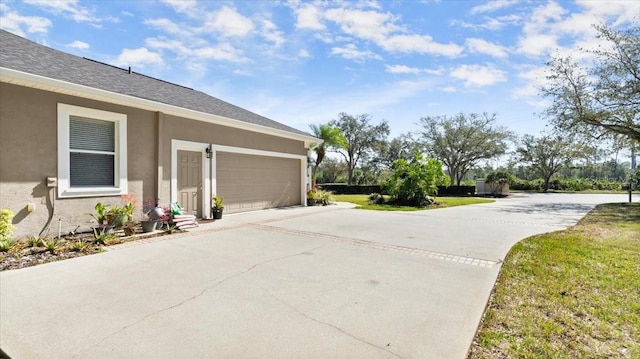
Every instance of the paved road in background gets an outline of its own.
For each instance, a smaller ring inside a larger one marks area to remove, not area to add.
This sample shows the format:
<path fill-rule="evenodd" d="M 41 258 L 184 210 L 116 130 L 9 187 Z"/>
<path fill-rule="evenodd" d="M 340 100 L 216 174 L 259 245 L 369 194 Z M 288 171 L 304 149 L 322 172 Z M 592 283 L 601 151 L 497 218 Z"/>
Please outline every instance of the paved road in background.
<path fill-rule="evenodd" d="M 106 253 L 0 273 L 0 347 L 13 358 L 415 358 L 465 358 L 503 259 L 513 244 L 530 235 L 570 227 L 598 203 L 626 201 L 626 195 L 525 194 L 493 203 L 416 212 L 387 212 L 355 210 L 350 205 L 261 211 L 228 216 L 189 233 L 157 238 L 150 243 L 132 243 L 110 248 Z"/>

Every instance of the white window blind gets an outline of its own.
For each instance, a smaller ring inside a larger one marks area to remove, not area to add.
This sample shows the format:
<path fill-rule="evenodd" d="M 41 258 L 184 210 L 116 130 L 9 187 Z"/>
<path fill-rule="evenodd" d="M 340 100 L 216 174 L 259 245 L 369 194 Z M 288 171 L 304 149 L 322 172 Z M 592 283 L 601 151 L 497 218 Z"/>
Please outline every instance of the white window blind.
<path fill-rule="evenodd" d="M 69 131 L 70 183 L 71 187 L 102 187 L 115 185 L 115 139 L 116 131 L 114 122 L 74 116 L 69 117 Z"/>

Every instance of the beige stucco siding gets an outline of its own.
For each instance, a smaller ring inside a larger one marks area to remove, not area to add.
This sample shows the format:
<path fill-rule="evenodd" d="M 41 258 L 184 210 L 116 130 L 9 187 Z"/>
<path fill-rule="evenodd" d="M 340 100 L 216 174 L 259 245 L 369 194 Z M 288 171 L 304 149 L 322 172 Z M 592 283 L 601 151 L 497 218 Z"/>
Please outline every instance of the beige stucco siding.
<path fill-rule="evenodd" d="M 66 233 L 78 226 L 89 227 L 91 218 L 85 213 L 92 212 L 96 202 L 121 203 L 121 197 L 55 198 L 55 192 L 46 186 L 46 177 L 57 177 L 57 104 L 60 103 L 125 114 L 127 115 L 127 164 L 129 193 L 135 194 L 140 201 L 146 198 L 152 199 L 159 195 L 163 204 L 168 205 L 171 193 L 171 140 L 189 141 L 305 156 L 307 152 L 302 141 L 290 139 L 167 115 L 161 113 L 76 97 L 4 83 L 0 83 L 0 208 L 7 208 L 16 213 L 14 235 L 18 237 L 38 234 L 52 217 L 50 235 L 56 235 L 59 218 L 62 225 L 62 232 Z M 28 203 L 35 203 L 35 211 L 27 214 L 26 207 Z"/>
<path fill-rule="evenodd" d="M 46 187 L 46 177 L 57 177 L 57 104 L 61 103 L 127 114 L 127 135 L 129 139 L 127 146 L 128 159 L 127 164 L 129 193 L 133 193 L 141 202 L 145 197 L 154 198 L 156 191 L 156 150 L 155 130 L 157 123 L 155 113 L 23 87 L 0 83 L 0 208 L 9 208 L 16 214 L 14 220 L 14 235 L 18 237 L 37 234 L 44 228 L 53 211 L 50 235 L 57 235 L 59 218 L 61 222 L 63 234 L 80 226 L 88 227 L 92 218 L 85 214 L 92 211 L 96 202 L 101 201 L 105 203 L 121 203 L 120 197 L 54 198 L 56 192 Z M 35 203 L 35 211 L 29 214 L 25 208 L 28 203 Z"/>

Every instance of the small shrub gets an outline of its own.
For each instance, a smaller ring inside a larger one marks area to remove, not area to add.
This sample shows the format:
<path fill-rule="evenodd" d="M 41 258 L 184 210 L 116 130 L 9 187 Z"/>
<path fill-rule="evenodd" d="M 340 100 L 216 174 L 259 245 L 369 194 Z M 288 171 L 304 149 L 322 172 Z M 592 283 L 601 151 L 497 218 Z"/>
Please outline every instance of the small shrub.
<path fill-rule="evenodd" d="M 326 206 L 327 205 L 334 203 L 335 199 L 334 201 L 333 195 L 331 192 L 322 190 L 317 190 L 315 195 L 317 203 L 321 204 Z"/>
<path fill-rule="evenodd" d="M 490 187 L 494 196 L 500 195 L 505 187 L 512 184 L 516 178 L 509 173 L 505 171 L 495 171 L 488 174 L 486 178 L 486 182 Z"/>
<path fill-rule="evenodd" d="M 422 206 L 430 200 L 427 198 L 437 195 L 438 189 L 438 185 L 446 184 L 447 177 L 442 170 L 442 163 L 436 159 L 430 158 L 423 160 L 422 154 L 416 153 L 413 158 L 409 161 L 405 159 L 399 159 L 393 162 L 391 169 L 393 173 L 386 183 L 384 187 L 387 193 L 393 197 L 396 203 L 400 205 L 417 206 Z"/>
<path fill-rule="evenodd" d="M 171 225 L 167 225 L 165 229 L 165 232 L 169 234 L 171 234 L 178 230 L 175 226 Z"/>
<path fill-rule="evenodd" d="M 44 246 L 50 253 L 54 254 L 57 250 L 62 248 L 65 244 L 64 240 L 57 240 L 53 238 L 49 238 L 51 239 L 46 239 L 42 242 L 44 242 Z"/>
<path fill-rule="evenodd" d="M 89 243 L 81 239 L 76 239 L 78 240 L 72 241 L 69 245 L 69 250 L 76 252 L 86 252 L 89 248 Z"/>
<path fill-rule="evenodd" d="M 94 228 L 94 235 L 95 243 L 101 245 L 106 245 L 113 244 L 116 238 L 115 234 L 110 233 L 106 233 L 106 231 L 100 230 L 102 231 L 98 231 L 98 230 Z"/>
<path fill-rule="evenodd" d="M 0 240 L 6 240 L 12 237 L 13 232 L 13 228 L 12 219 L 14 214 L 12 210 L 6 209 L 0 209 Z"/>
<path fill-rule="evenodd" d="M 27 247 L 45 247 L 44 240 L 42 237 L 34 236 L 30 236 L 27 240 Z"/>
<path fill-rule="evenodd" d="M 385 203 L 385 199 L 384 196 L 378 193 L 373 193 L 369 195 L 368 200 L 370 204 L 383 204 Z"/>
<path fill-rule="evenodd" d="M 5 238 L 7 239 L 0 239 L 0 252 L 7 252 L 11 250 L 16 246 L 16 242 L 10 238 Z"/>

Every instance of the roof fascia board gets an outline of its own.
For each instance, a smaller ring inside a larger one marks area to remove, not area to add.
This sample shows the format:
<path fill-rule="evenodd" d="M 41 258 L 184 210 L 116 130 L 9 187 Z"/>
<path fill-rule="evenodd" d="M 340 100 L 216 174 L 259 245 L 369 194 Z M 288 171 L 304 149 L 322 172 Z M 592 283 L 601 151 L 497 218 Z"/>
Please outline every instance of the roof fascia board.
<path fill-rule="evenodd" d="M 0 82 L 4 82 L 59 93 L 105 102 L 157 112 L 157 111 L 167 114 L 235 128 L 260 133 L 297 140 L 304 141 L 306 149 L 321 142 L 318 138 L 296 134 L 286 131 L 249 123 L 220 116 L 184 108 L 159 102 L 90 87 L 12 69 L 0 67 Z"/>

